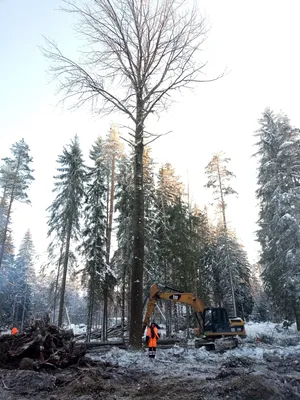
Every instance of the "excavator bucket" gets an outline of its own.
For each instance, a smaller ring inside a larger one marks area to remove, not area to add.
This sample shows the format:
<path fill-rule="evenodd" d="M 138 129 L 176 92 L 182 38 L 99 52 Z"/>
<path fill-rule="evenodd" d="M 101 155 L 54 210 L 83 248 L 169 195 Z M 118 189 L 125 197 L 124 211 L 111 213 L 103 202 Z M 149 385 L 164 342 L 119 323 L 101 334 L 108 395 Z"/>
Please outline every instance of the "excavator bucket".
<path fill-rule="evenodd" d="M 218 352 L 222 352 L 236 348 L 238 345 L 238 339 L 232 336 L 233 337 L 226 337 L 213 340 L 206 339 L 204 338 L 196 339 L 195 342 L 195 348 L 198 348 L 205 347 L 206 350 L 211 351 L 213 350 Z"/>
<path fill-rule="evenodd" d="M 219 352 L 223 352 L 224 351 L 233 349 L 237 347 L 238 345 L 238 339 L 235 337 L 226 337 L 224 338 L 216 339 L 214 343 L 215 345 L 215 350 Z"/>

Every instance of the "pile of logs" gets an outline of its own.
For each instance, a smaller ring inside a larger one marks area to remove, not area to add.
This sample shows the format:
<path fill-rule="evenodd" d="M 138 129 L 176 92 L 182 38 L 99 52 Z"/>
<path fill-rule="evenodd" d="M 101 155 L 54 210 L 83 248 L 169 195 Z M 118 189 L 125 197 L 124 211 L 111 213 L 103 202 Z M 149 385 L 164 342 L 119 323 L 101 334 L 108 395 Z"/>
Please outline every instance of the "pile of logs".
<path fill-rule="evenodd" d="M 6 335 L 0 336 L 0 368 L 12 368 L 23 367 L 26 369 L 31 369 L 44 367 L 53 368 L 64 368 L 76 363 L 86 354 L 86 347 L 84 343 L 79 344 L 75 342 L 72 330 L 63 330 L 54 325 L 40 323 L 36 320 L 34 325 L 15 335 Z"/>
<path fill-rule="evenodd" d="M 107 338 L 111 339 L 112 338 L 122 338 L 123 336 L 122 328 L 121 325 L 115 325 L 107 329 Z M 90 339 L 93 340 L 101 340 L 101 336 L 102 334 L 101 329 L 96 329 L 92 331 Z M 76 340 L 86 340 L 86 334 L 79 334 L 81 335 L 76 335 Z M 127 328 L 125 325 L 124 330 L 125 335 L 126 337 Z"/>

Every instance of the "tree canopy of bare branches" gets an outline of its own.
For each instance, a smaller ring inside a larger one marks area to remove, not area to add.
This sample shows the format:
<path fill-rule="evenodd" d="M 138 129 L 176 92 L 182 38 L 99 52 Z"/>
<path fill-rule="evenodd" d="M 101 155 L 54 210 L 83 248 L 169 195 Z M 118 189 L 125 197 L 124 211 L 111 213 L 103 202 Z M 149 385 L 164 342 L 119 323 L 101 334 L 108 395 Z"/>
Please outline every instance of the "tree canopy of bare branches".
<path fill-rule="evenodd" d="M 134 236 L 133 242 L 131 322 L 130 327 L 130 342 L 133 347 L 141 346 L 142 328 L 142 298 L 144 243 L 143 152 L 148 136 L 145 130 L 145 122 L 149 114 L 158 113 L 169 106 L 172 100 L 172 92 L 185 88 L 192 88 L 195 84 L 206 81 L 200 78 L 205 64 L 199 61 L 198 54 L 207 35 L 204 19 L 200 16 L 196 7 L 189 8 L 186 0 L 92 0 L 88 3 L 84 4 L 66 0 L 63 10 L 78 16 L 78 23 L 75 29 L 86 41 L 85 49 L 81 51 L 79 61 L 74 61 L 64 55 L 53 41 L 48 40 L 43 52 L 51 61 L 50 71 L 59 82 L 59 91 L 62 95 L 62 100 L 71 100 L 74 107 L 79 107 L 88 102 L 92 102 L 93 109 L 106 113 L 118 111 L 126 115 L 134 126 L 130 141 L 135 150 L 135 209 L 133 225 Z"/>

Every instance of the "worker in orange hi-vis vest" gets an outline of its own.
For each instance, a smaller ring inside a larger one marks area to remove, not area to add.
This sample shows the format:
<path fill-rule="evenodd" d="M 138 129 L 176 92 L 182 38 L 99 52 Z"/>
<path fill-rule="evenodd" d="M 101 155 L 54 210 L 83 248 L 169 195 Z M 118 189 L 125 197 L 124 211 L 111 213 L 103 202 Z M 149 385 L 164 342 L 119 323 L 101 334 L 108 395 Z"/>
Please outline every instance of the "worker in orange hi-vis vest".
<path fill-rule="evenodd" d="M 18 328 L 14 327 L 13 327 L 11 331 L 11 334 L 14 335 L 18 333 L 19 332 Z"/>
<path fill-rule="evenodd" d="M 156 353 L 157 341 L 160 337 L 157 326 L 153 321 L 150 326 L 148 326 L 146 334 L 146 341 L 148 345 L 149 357 L 150 359 L 154 360 Z"/>

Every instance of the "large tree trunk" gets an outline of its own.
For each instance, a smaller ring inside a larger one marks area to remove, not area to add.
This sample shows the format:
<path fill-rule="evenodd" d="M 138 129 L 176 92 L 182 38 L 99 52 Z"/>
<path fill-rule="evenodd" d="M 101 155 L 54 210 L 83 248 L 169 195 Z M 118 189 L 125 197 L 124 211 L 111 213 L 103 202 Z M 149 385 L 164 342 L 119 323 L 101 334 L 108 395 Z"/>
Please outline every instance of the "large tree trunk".
<path fill-rule="evenodd" d="M 143 178 L 143 153 L 144 149 L 143 142 L 143 125 L 141 116 L 142 108 L 139 104 L 137 112 L 137 122 L 135 136 L 135 142 L 134 173 L 134 210 L 133 233 L 133 258 L 132 265 L 131 288 L 131 309 L 130 332 L 130 345 L 134 348 L 141 348 L 142 344 L 142 337 L 143 333 L 142 326 L 143 285 L 144 248 L 144 201 Z"/>
<path fill-rule="evenodd" d="M 63 273 L 61 289 L 60 298 L 59 312 L 58 319 L 58 326 L 62 326 L 63 319 L 64 303 L 65 293 L 68 264 L 70 245 L 71 236 L 72 228 L 72 222 L 73 216 L 70 217 L 66 240 L 66 245 L 64 257 L 63 269 Z"/>

